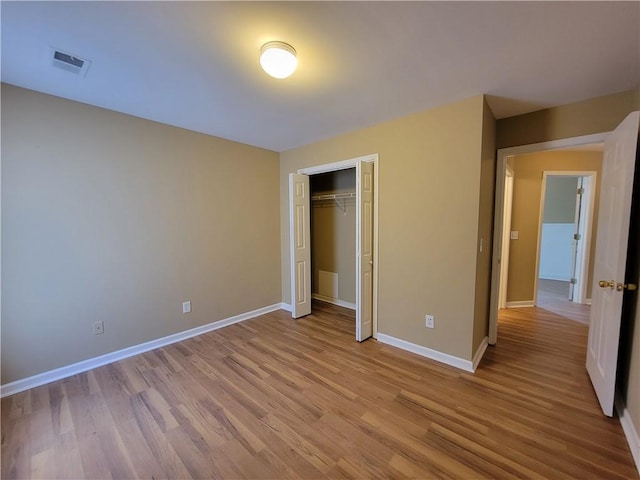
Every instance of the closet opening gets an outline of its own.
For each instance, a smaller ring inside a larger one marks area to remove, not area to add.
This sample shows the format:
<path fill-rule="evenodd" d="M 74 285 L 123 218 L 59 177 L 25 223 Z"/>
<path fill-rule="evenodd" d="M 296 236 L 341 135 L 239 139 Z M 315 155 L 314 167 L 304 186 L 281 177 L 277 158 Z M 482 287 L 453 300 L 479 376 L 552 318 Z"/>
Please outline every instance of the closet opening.
<path fill-rule="evenodd" d="M 311 295 L 313 299 L 340 306 L 355 311 L 356 307 L 356 176 L 355 167 L 337 171 L 310 175 L 311 205 Z"/>
<path fill-rule="evenodd" d="M 355 340 L 362 341 L 377 334 L 377 329 L 377 165 L 378 155 L 370 155 L 350 160 L 300 170 L 289 175 L 290 215 L 291 312 L 294 319 L 310 314 L 312 309 L 312 299 L 319 300 L 355 311 Z"/>

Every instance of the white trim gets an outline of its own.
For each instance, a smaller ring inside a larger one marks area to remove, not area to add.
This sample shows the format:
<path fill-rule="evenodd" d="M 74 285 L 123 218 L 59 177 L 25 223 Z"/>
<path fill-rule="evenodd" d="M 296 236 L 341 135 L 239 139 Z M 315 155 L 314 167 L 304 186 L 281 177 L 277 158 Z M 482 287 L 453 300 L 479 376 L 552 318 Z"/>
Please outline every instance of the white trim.
<path fill-rule="evenodd" d="M 542 274 L 538 275 L 538 279 L 547 280 L 551 280 L 568 282 L 571 280 L 565 275 L 564 275 L 549 273 L 551 274 Z"/>
<path fill-rule="evenodd" d="M 285 308 L 286 304 L 278 303 L 214 322 L 198 327 L 105 354 L 19 380 L 0 386 L 0 398 L 11 395 L 96 368 L 105 365 L 142 353 L 184 340 L 243 321 Z"/>
<path fill-rule="evenodd" d="M 280 309 L 284 310 L 288 312 L 291 312 L 292 310 L 292 306 L 293 305 L 282 302 L 284 303 L 280 303 Z"/>
<path fill-rule="evenodd" d="M 379 281 L 378 277 L 379 273 L 379 223 L 378 219 L 379 211 L 379 177 L 379 166 L 380 164 L 378 154 L 369 156 L 374 165 L 374 177 L 373 194 L 374 198 L 373 227 L 373 287 L 373 297 L 372 314 L 373 330 L 372 337 L 377 339 L 378 325 L 378 295 Z"/>
<path fill-rule="evenodd" d="M 355 168 L 358 162 L 362 161 L 367 162 L 378 162 L 378 154 L 371 154 L 368 155 L 346 160 L 320 165 L 299 169 L 296 173 L 307 175 L 311 175 L 336 171 L 352 168 Z"/>
<path fill-rule="evenodd" d="M 561 139 L 537 143 L 504 148 L 498 150 L 499 155 L 512 156 L 544 151 L 563 149 L 565 148 L 596 143 L 603 143 L 607 136 L 612 132 L 605 132 Z"/>
<path fill-rule="evenodd" d="M 470 361 L 419 345 L 394 337 L 384 334 L 378 332 L 377 336 L 377 340 L 381 342 L 419 355 L 438 362 L 461 369 L 462 370 L 473 373 L 474 372 L 473 363 Z"/>
<path fill-rule="evenodd" d="M 587 298 L 586 300 L 585 298 L 585 304 L 591 306 L 592 304 L 592 300 L 591 298 Z"/>
<path fill-rule="evenodd" d="M 583 241 L 578 250 L 579 255 L 577 273 L 578 283 L 576 287 L 578 291 L 577 299 L 575 293 L 573 302 L 580 303 L 585 303 L 586 299 L 588 284 L 588 274 L 590 267 L 589 263 L 592 241 L 592 235 L 597 228 L 594 224 L 595 196 L 598 181 L 597 172 L 593 172 L 594 175 L 583 177 L 583 188 L 586 187 L 587 199 L 584 194 L 581 199 L 581 211 L 586 213 L 579 223 L 579 233 Z"/>
<path fill-rule="evenodd" d="M 640 475 L 640 436 L 634 425 L 627 409 L 622 400 L 619 396 L 616 396 L 615 403 L 615 407 L 618 414 L 621 425 L 634 460 L 639 473 Z"/>
<path fill-rule="evenodd" d="M 499 308 L 506 308 L 506 304 L 508 293 L 508 270 L 510 254 L 510 235 L 513 205 L 513 200 L 514 172 L 512 168 L 507 165 L 505 173 L 504 204 L 504 211 L 502 220 L 503 232 L 502 246 L 500 254 L 500 259 L 499 264 L 500 268 L 500 272 L 498 288 L 498 296 Z"/>
<path fill-rule="evenodd" d="M 507 302 L 506 304 L 506 308 L 517 308 L 530 307 L 534 307 L 536 303 L 532 300 L 529 301 L 519 301 Z"/>
<path fill-rule="evenodd" d="M 481 342 L 472 360 L 472 366 L 473 372 L 475 372 L 488 346 L 488 338 L 486 335 Z"/>
<path fill-rule="evenodd" d="M 493 346 L 497 341 L 497 327 L 498 319 L 500 270 L 499 263 L 502 247 L 504 204 L 504 193 L 507 157 L 547 150 L 553 150 L 594 143 L 603 143 L 610 132 L 601 133 L 544 142 L 513 147 L 498 149 L 497 154 L 494 214 L 494 226 L 492 260 L 492 270 L 490 300 L 489 343 Z"/>
<path fill-rule="evenodd" d="M 353 310 L 356 310 L 356 306 L 354 303 L 348 302 L 335 298 L 328 297 L 318 294 L 312 294 L 312 298 L 323 302 L 328 303 L 335 305 Z"/>

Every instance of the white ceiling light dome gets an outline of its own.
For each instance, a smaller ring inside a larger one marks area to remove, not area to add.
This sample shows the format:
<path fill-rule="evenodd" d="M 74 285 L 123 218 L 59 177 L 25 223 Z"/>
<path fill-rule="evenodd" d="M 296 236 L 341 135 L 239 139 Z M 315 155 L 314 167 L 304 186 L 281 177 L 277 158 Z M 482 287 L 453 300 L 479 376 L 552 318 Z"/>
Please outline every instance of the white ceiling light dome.
<path fill-rule="evenodd" d="M 260 63 L 265 72 L 274 78 L 283 79 L 289 77 L 297 68 L 296 50 L 290 45 L 283 42 L 274 41 L 264 44 L 261 49 Z"/>

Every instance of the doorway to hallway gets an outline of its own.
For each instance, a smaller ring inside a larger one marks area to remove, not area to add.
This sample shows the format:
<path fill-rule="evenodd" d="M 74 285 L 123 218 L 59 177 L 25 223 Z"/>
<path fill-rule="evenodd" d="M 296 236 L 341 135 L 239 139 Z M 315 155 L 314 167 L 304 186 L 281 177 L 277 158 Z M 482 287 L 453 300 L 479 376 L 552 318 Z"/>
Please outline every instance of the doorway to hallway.
<path fill-rule="evenodd" d="M 585 324 L 589 324 L 590 309 L 590 305 L 577 303 L 573 302 L 568 299 L 569 295 L 570 285 L 569 281 L 545 279 L 539 277 L 536 304 L 538 307 L 556 314 L 565 318 Z"/>

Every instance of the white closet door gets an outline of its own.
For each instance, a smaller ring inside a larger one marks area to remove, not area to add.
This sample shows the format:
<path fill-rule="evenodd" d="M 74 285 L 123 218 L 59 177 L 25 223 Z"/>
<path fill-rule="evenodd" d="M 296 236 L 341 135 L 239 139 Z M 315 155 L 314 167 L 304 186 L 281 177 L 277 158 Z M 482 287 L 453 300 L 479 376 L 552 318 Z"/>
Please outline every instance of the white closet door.
<path fill-rule="evenodd" d="M 356 291 L 356 341 L 362 341 L 372 336 L 373 332 L 372 312 L 373 302 L 372 290 L 373 286 L 373 169 L 373 163 L 359 162 L 356 166 L 356 240 L 357 244 L 356 265 L 356 276 L 357 280 Z"/>
<path fill-rule="evenodd" d="M 291 275 L 291 290 L 292 317 L 297 318 L 311 314 L 311 265 L 310 252 L 311 248 L 310 227 L 310 184 L 308 175 L 291 173 L 289 177 L 290 209 Z"/>

